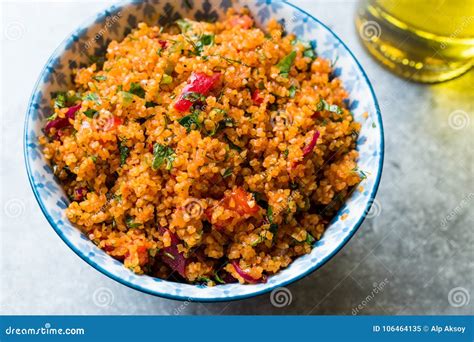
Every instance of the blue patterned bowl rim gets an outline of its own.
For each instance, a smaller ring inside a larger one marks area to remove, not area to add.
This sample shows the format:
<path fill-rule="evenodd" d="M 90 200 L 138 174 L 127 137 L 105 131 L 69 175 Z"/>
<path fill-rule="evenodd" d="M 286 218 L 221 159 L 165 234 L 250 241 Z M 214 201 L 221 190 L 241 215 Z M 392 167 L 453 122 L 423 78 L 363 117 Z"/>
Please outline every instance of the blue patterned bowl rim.
<path fill-rule="evenodd" d="M 363 214 L 354 226 L 350 228 L 344 239 L 329 254 L 306 271 L 295 275 L 286 281 L 268 286 L 263 289 L 249 293 L 231 295 L 226 297 L 212 298 L 195 297 L 156 291 L 140 286 L 115 275 L 91 259 L 79 249 L 74 246 L 55 223 L 44 203 L 37 189 L 29 159 L 28 142 L 28 120 L 33 110 L 33 103 L 35 95 L 46 73 L 51 61 L 58 57 L 59 53 L 74 32 L 81 28 L 90 27 L 97 19 L 104 19 L 113 9 L 137 2 L 134 0 L 124 0 L 101 11 L 99 15 L 92 16 L 65 38 L 54 51 L 43 68 L 31 94 L 25 118 L 23 140 L 23 151 L 29 182 L 42 212 L 52 227 L 62 240 L 84 261 L 103 274 L 126 286 L 142 292 L 161 297 L 175 300 L 199 302 L 218 302 L 240 300 L 265 294 L 279 287 L 286 286 L 310 274 L 325 264 L 345 246 L 362 224 L 373 203 L 381 180 L 385 151 L 383 123 L 380 108 L 373 87 L 359 61 L 348 47 L 330 28 L 308 12 L 285 0 L 278 1 L 287 5 L 302 14 L 313 20 L 327 31 L 348 53 L 355 63 L 358 69 L 370 91 L 376 111 L 377 129 L 380 136 L 380 145 L 378 146 L 380 154 L 376 176 L 369 200 Z"/>

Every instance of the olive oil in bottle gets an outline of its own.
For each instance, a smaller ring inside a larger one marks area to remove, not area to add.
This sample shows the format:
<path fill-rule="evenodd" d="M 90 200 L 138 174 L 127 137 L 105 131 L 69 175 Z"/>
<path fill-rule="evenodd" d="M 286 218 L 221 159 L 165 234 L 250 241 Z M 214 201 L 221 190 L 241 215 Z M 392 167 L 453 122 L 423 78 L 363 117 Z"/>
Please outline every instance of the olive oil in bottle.
<path fill-rule="evenodd" d="M 406 78 L 421 82 L 442 82 L 458 76 L 471 69 L 474 64 L 474 0 L 362 0 L 359 5 L 356 23 L 359 34 L 364 44 L 373 56 L 394 72 Z"/>

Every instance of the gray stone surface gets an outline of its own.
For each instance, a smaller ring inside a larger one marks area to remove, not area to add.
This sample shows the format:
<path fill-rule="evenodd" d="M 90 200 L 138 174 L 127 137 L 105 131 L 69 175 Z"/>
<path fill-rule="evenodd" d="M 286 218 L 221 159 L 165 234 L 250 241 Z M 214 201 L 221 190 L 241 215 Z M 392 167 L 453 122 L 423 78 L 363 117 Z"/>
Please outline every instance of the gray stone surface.
<path fill-rule="evenodd" d="M 473 285 L 474 243 L 473 120 L 474 72 L 448 83 L 430 86 L 410 83 L 392 75 L 372 60 L 359 43 L 353 21 L 355 1 L 324 1 L 294 0 L 295 4 L 300 5 L 329 25 L 348 45 L 360 60 L 373 84 L 381 105 L 386 135 L 386 158 L 383 177 L 376 203 L 378 210 L 372 213 L 355 236 L 341 252 L 318 271 L 289 287 L 292 297 L 292 303 L 282 308 L 272 306 L 269 295 L 236 302 L 215 304 L 184 303 L 153 297 L 122 286 L 93 269 L 75 255 L 54 232 L 41 213 L 28 184 L 22 154 L 22 132 L 24 115 L 31 90 L 44 62 L 62 39 L 87 17 L 108 5 L 104 2 L 52 2 L 2 3 L 1 82 L 1 148 L 0 313 L 5 314 L 294 314 L 352 314 L 359 304 L 363 306 L 359 314 L 472 314 L 474 310 Z M 374 294 L 374 283 L 383 283 L 383 289 Z M 459 120 L 449 120 L 455 110 Z"/>

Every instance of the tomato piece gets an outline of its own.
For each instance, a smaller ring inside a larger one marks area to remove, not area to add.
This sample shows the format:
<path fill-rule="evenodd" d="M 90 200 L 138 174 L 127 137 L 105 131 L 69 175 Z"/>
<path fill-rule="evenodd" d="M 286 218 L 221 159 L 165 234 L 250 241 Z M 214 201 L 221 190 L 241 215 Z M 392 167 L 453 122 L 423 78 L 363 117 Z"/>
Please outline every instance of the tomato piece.
<path fill-rule="evenodd" d="M 148 263 L 148 248 L 145 246 L 138 246 L 137 248 L 137 252 L 139 261 L 139 265 L 144 265 Z"/>
<path fill-rule="evenodd" d="M 264 99 L 261 95 L 260 91 L 259 89 L 255 89 L 252 94 L 252 101 L 257 105 L 261 105 L 263 103 Z"/>
<path fill-rule="evenodd" d="M 179 98 L 176 102 L 174 106 L 175 109 L 181 112 L 184 112 L 189 110 L 193 103 L 194 102 L 186 97 L 187 94 L 196 93 L 205 96 L 207 96 L 212 89 L 219 83 L 221 77 L 221 73 L 216 73 L 211 76 L 209 76 L 203 73 L 199 73 L 193 72 L 190 77 L 187 85 L 183 89 L 181 94 Z"/>
<path fill-rule="evenodd" d="M 226 196 L 222 201 L 222 205 L 227 209 L 235 211 L 241 215 L 247 215 L 245 214 L 251 215 L 257 213 L 259 209 L 259 207 L 256 203 L 251 194 L 250 194 L 241 188 L 238 188 L 231 193 L 231 194 Z"/>
<path fill-rule="evenodd" d="M 123 124 L 123 119 L 119 117 L 115 116 L 110 116 L 103 121 L 105 122 L 100 122 L 104 124 L 103 125 L 102 129 L 105 131 L 109 131 L 115 129 L 119 126 Z"/>

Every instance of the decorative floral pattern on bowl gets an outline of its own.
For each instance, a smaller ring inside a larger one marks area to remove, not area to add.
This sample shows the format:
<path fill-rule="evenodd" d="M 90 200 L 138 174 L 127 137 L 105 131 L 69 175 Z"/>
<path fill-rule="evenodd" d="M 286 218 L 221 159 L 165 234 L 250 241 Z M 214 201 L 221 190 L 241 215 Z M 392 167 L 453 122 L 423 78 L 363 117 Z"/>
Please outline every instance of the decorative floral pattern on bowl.
<path fill-rule="evenodd" d="M 285 1 L 259 0 L 250 2 L 231 0 L 184 0 L 180 1 L 150 0 L 141 2 L 130 1 L 111 7 L 90 20 L 68 37 L 54 52 L 44 68 L 34 89 L 26 117 L 24 136 L 24 152 L 28 176 L 36 198 L 43 212 L 54 229 L 67 245 L 83 259 L 98 270 L 123 284 L 144 292 L 173 299 L 203 301 L 221 301 L 238 299 L 257 295 L 288 284 L 303 277 L 318 268 L 340 250 L 360 226 L 374 199 L 381 175 L 384 149 L 382 120 L 375 95 L 363 70 L 348 48 L 329 28 L 304 11 Z M 286 269 L 271 277 L 267 283 L 250 285 L 231 284 L 209 287 L 172 282 L 144 275 L 137 275 L 94 245 L 90 240 L 68 221 L 65 215 L 68 200 L 42 154 L 38 141 L 45 120 L 50 114 L 51 93 L 68 88 L 71 84 L 72 69 L 89 63 L 89 56 L 103 55 L 107 46 L 113 39 L 120 40 L 142 20 L 152 25 L 170 23 L 182 17 L 210 21 L 219 19 L 231 5 L 236 8 L 244 6 L 249 8 L 259 26 L 264 27 L 272 17 L 282 23 L 287 31 L 294 33 L 301 39 L 311 41 L 318 54 L 336 63 L 334 74 L 341 79 L 350 95 L 348 105 L 356 120 L 363 125 L 358 140 L 359 168 L 365 171 L 368 177 L 362 182 L 363 192 L 355 191 L 340 210 L 310 254 L 298 258 Z M 365 112 L 369 114 L 368 118 L 362 117 Z"/>

